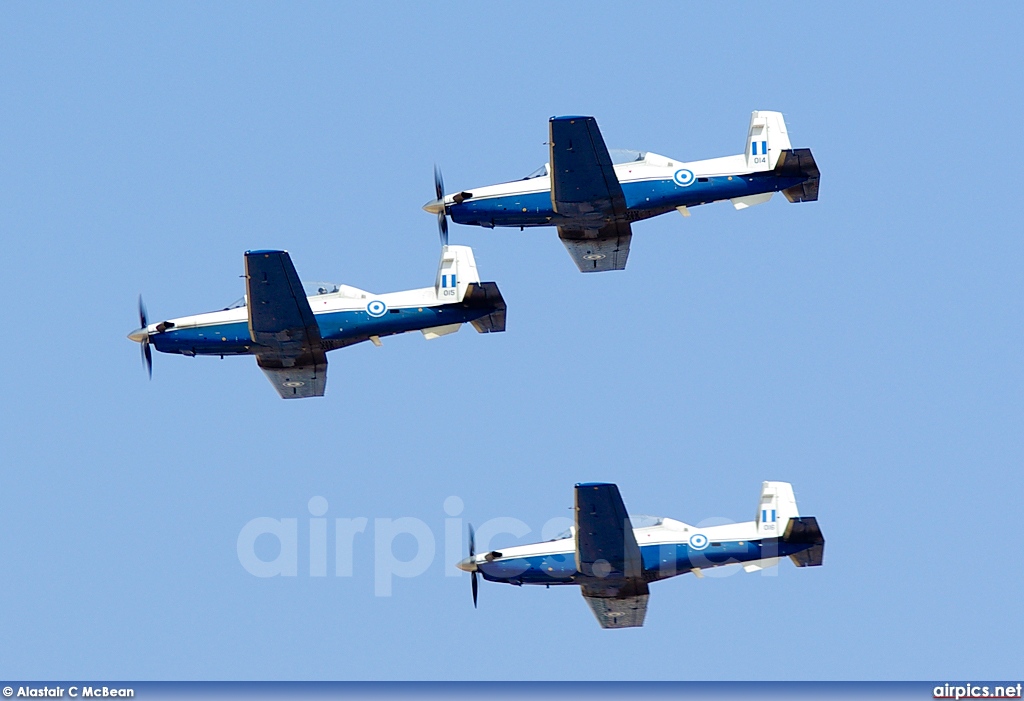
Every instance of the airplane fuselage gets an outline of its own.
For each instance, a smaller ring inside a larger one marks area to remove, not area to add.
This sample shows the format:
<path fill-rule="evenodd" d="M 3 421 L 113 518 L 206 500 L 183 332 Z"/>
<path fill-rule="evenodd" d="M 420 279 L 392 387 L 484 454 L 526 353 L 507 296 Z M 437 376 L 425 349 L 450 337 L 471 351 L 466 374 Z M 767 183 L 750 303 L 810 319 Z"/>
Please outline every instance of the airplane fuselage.
<path fill-rule="evenodd" d="M 662 519 L 662 524 L 654 527 L 633 529 L 639 547 L 643 565 L 643 580 L 650 582 L 692 572 L 699 575 L 705 569 L 730 565 L 744 565 L 751 570 L 774 565 L 777 559 L 809 550 L 817 545 L 814 538 L 799 538 L 789 541 L 777 536 L 760 534 L 758 524 L 751 522 L 698 529 L 671 519 Z M 488 581 L 521 585 L 578 585 L 591 580 L 576 568 L 574 539 L 570 537 L 558 540 L 508 548 L 475 557 L 475 568 Z"/>
<path fill-rule="evenodd" d="M 631 222 L 670 212 L 674 209 L 777 192 L 798 185 L 809 178 L 800 173 L 781 175 L 771 170 L 750 172 L 743 155 L 685 163 L 648 153 L 645 160 L 615 165 L 615 170 L 626 201 L 627 211 L 620 219 Z M 448 212 L 454 222 L 462 224 L 495 227 L 565 226 L 587 221 L 586 215 L 567 216 L 556 212 L 552 204 L 550 175 L 466 190 L 473 195 L 458 202 L 453 195 L 446 198 Z M 606 217 L 595 211 L 594 222 L 601 221 Z"/>
<path fill-rule="evenodd" d="M 460 303 L 438 304 L 434 287 L 397 293 L 377 295 L 356 291 L 348 293 L 331 293 L 307 297 L 317 323 L 326 351 L 368 340 L 408 332 L 470 322 L 488 314 L 492 309 Z M 260 346 L 254 343 L 250 334 L 246 306 L 168 320 L 166 330 L 158 332 L 158 324 L 153 324 L 150 339 L 156 350 L 187 355 L 247 355 L 259 353 Z"/>

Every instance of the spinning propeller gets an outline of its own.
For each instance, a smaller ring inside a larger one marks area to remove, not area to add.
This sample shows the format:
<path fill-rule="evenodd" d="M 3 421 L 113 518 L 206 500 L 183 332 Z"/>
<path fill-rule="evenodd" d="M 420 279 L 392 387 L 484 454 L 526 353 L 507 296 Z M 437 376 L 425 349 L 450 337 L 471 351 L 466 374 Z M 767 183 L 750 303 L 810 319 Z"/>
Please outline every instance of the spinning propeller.
<path fill-rule="evenodd" d="M 474 608 L 477 608 L 478 588 L 478 573 L 476 568 L 474 567 L 471 572 L 471 585 Z M 471 523 L 469 526 L 469 558 L 472 562 L 475 556 L 475 534 Z"/>
<path fill-rule="evenodd" d="M 149 341 L 147 311 L 140 293 L 138 301 L 138 308 L 141 337 L 140 339 L 143 363 L 147 370 L 150 381 L 152 378 L 152 353 Z"/>
<path fill-rule="evenodd" d="M 440 238 L 442 246 L 448 246 L 448 233 L 447 210 L 444 200 L 445 196 L 443 178 L 440 170 L 435 163 L 434 170 L 434 180 L 436 197 L 439 208 L 437 211 L 437 219 Z"/>
<path fill-rule="evenodd" d="M 129 339 L 141 344 L 142 356 L 143 364 L 147 371 L 149 378 L 152 379 L 152 358 L 151 339 L 146 308 L 141 295 L 138 300 L 139 328 L 128 335 Z M 160 334 L 165 332 L 166 330 L 174 328 L 175 324 L 170 321 L 164 321 L 159 323 L 155 327 L 154 332 Z"/>

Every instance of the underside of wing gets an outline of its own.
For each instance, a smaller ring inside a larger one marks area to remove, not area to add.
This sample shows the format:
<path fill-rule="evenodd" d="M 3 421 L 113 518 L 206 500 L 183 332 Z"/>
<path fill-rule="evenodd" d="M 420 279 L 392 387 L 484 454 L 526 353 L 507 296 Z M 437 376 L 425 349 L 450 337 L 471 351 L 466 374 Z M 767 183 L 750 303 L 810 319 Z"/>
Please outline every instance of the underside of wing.
<path fill-rule="evenodd" d="M 618 628 L 641 627 L 644 623 L 649 597 L 647 593 L 619 598 L 593 597 L 584 593 L 584 598 L 602 628 Z"/>
<path fill-rule="evenodd" d="M 247 302 L 250 336 L 256 345 L 255 354 L 259 365 L 283 398 L 298 398 L 324 395 L 327 362 L 318 326 L 288 252 L 282 251 L 249 251 L 245 256 Z"/>
<path fill-rule="evenodd" d="M 626 211 L 625 197 L 614 170 L 611 158 L 595 119 L 591 117 L 553 117 L 549 123 L 549 142 L 552 179 L 552 204 L 555 212 L 565 217 L 576 218 L 620 216 Z"/>
<path fill-rule="evenodd" d="M 632 235 L 630 225 L 625 222 L 611 222 L 598 229 L 572 229 L 565 227 L 558 227 L 559 237 L 581 272 L 595 272 L 623 270 L 626 265 Z"/>
<path fill-rule="evenodd" d="M 317 397 L 324 396 L 326 380 L 326 364 L 299 366 L 287 368 L 264 367 L 258 357 L 258 361 L 262 370 L 283 399 L 288 399 Z"/>

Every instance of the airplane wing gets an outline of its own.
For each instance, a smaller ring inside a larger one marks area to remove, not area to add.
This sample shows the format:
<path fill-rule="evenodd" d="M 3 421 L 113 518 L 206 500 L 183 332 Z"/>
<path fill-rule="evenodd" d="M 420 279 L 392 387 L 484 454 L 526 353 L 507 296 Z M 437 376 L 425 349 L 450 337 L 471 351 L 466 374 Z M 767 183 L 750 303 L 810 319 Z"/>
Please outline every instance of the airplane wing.
<path fill-rule="evenodd" d="M 552 202 L 555 212 L 564 216 L 576 218 L 598 215 L 619 217 L 625 213 L 626 205 L 623 191 L 615 173 L 611 158 L 595 119 L 591 117 L 553 117 L 549 122 L 549 143 L 552 178 Z"/>
<path fill-rule="evenodd" d="M 580 229 L 558 228 L 560 239 L 581 272 L 599 272 L 625 269 L 632 235 L 630 224 L 626 222 L 611 222 L 596 230 Z"/>
<path fill-rule="evenodd" d="M 642 564 L 640 550 L 634 536 L 631 523 L 617 486 L 609 483 L 586 483 L 576 485 L 575 508 L 576 532 L 576 560 L 577 570 L 587 577 L 596 577 L 601 580 L 634 579 L 642 576 Z"/>
<path fill-rule="evenodd" d="M 598 597 L 588 595 L 586 589 L 583 589 L 583 596 L 602 628 L 616 628 L 641 627 L 644 623 L 649 597 L 647 585 L 643 583 L 642 588 L 644 593 L 640 594 L 612 597 Z"/>
<path fill-rule="evenodd" d="M 581 584 L 581 592 L 601 626 L 605 628 L 639 627 L 643 624 L 649 595 L 648 586 L 644 580 L 641 553 L 633 532 L 632 525 L 617 486 L 609 483 L 586 483 L 576 485 L 575 509 L 576 531 L 576 567 L 585 579 Z"/>
<path fill-rule="evenodd" d="M 257 363 L 283 399 L 324 396 L 327 363 L 326 354 L 322 347 L 320 331 L 288 252 L 282 251 L 250 251 L 245 254 L 245 264 L 249 329 L 252 340 L 261 347 L 256 352 Z"/>

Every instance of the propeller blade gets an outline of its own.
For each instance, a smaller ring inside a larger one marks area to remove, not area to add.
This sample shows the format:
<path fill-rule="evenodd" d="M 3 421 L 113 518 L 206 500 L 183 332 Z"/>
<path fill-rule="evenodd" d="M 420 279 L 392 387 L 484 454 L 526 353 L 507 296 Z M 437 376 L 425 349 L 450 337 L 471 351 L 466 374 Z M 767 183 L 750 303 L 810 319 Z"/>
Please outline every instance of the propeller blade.
<path fill-rule="evenodd" d="M 446 207 L 444 201 L 445 193 L 442 173 L 435 163 L 434 170 L 434 181 L 436 198 L 442 206 L 438 214 L 438 226 L 439 234 L 442 246 L 448 246 L 448 228 Z"/>
<path fill-rule="evenodd" d="M 144 366 L 147 370 L 150 381 L 152 378 L 152 352 L 150 347 L 150 343 L 147 331 L 148 325 L 148 315 L 141 293 L 138 298 L 138 312 L 141 335 L 141 344 L 142 359 Z M 129 337 L 133 340 L 140 340 L 134 333 Z"/>
<path fill-rule="evenodd" d="M 448 246 L 448 225 L 445 213 L 442 211 L 438 213 L 438 226 L 440 239 L 442 246 Z"/>
<path fill-rule="evenodd" d="M 471 573 L 471 579 L 472 593 L 474 608 L 477 608 L 478 588 L 478 575 L 475 569 Z M 469 555 L 471 559 L 475 554 L 475 533 L 472 524 L 468 524 Z"/>
<path fill-rule="evenodd" d="M 444 193 L 445 195 L 443 179 L 441 172 L 437 165 L 435 163 L 434 170 L 435 197 L 443 203 Z"/>

